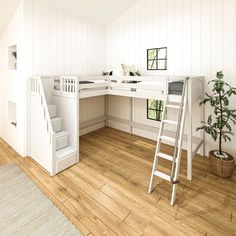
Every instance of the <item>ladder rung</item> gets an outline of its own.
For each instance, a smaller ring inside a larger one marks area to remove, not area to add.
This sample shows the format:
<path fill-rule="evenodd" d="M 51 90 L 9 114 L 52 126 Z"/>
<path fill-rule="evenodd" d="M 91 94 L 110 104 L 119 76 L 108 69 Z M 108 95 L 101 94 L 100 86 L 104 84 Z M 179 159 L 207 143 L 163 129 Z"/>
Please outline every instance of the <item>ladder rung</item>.
<path fill-rule="evenodd" d="M 167 120 L 163 120 L 164 123 L 173 124 L 174 125 L 178 125 L 178 122 L 177 121 Z"/>
<path fill-rule="evenodd" d="M 161 138 L 161 139 L 175 143 L 175 138 L 163 135 L 159 137 Z"/>
<path fill-rule="evenodd" d="M 159 177 L 170 182 L 171 182 L 171 177 L 168 175 L 162 172 L 156 170 L 154 173 L 154 175 Z"/>
<path fill-rule="evenodd" d="M 157 154 L 157 156 L 170 161 L 173 161 L 174 158 L 172 158 L 174 157 L 167 154 L 160 152 Z"/>
<path fill-rule="evenodd" d="M 176 105 L 166 104 L 166 107 L 176 109 L 180 109 L 180 106 Z"/>
<path fill-rule="evenodd" d="M 154 175 L 163 179 L 167 181 L 172 183 L 173 184 L 177 184 L 181 182 L 178 180 L 174 181 L 170 179 L 172 178 L 168 175 L 162 172 L 156 170 L 154 173 Z"/>

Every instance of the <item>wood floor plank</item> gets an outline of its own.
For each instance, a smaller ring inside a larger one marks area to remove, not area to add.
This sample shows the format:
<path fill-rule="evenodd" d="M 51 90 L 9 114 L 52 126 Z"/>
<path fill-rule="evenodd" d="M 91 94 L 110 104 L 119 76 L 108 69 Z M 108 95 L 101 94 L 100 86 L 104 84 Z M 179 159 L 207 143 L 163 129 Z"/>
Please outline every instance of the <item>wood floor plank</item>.
<path fill-rule="evenodd" d="M 116 202 L 111 198 L 99 190 L 95 188 L 91 185 L 89 184 L 71 171 L 70 173 L 69 171 L 65 174 L 67 178 L 73 179 L 73 181 L 76 185 L 81 187 L 85 193 L 89 195 L 94 197 L 95 200 L 105 207 L 115 215 L 121 219 L 122 220 L 124 220 L 130 212 L 122 205 Z"/>
<path fill-rule="evenodd" d="M 154 190 L 151 195 L 147 193 L 150 177 L 151 169 L 156 143 L 150 140 L 109 128 L 104 128 L 80 137 L 80 162 L 56 176 L 52 177 L 35 162 L 30 158 L 23 158 L 8 145 L 5 141 L 0 138 L 0 165 L 15 162 L 74 224 L 79 228 L 84 235 L 96 236 L 105 235 L 188 235 L 215 235 L 236 235 L 236 170 L 230 179 L 222 179 L 211 174 L 209 170 L 208 159 L 198 155 L 193 160 L 193 182 L 186 180 L 186 168 L 187 164 L 186 151 L 182 151 L 182 159 L 180 171 L 180 183 L 177 189 L 177 200 L 174 207 L 170 207 L 171 184 L 156 178 Z M 160 162 L 162 171 L 168 171 L 169 163 L 165 160 Z M 169 154 L 173 151 L 173 147 L 166 145 L 162 145 L 161 149 Z"/>
<path fill-rule="evenodd" d="M 108 226 L 104 224 L 101 220 L 88 210 L 77 200 L 72 197 L 64 202 L 64 204 L 73 214 L 76 218 L 80 219 L 80 220 L 89 230 L 89 231 L 93 233 L 93 235 L 115 235 Z"/>
<path fill-rule="evenodd" d="M 112 230 L 115 233 L 119 235 L 137 235 L 137 233 L 132 229 L 105 207 L 95 200 L 94 197 L 89 195 L 83 191 L 83 188 L 80 188 L 80 186 L 70 180 L 66 173 L 61 173 L 60 175 L 56 176 L 55 175 L 55 180 L 59 182 L 69 193 L 87 209 L 91 212 L 97 217 L 105 224 L 109 226 Z"/>

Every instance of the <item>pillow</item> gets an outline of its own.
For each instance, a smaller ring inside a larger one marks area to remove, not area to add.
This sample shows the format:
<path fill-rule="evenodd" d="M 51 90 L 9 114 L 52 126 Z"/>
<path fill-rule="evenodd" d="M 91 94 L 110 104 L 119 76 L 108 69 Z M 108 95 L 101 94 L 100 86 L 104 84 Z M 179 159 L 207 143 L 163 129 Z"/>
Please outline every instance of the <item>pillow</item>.
<path fill-rule="evenodd" d="M 124 76 L 129 76 L 131 71 L 132 72 L 134 73 L 136 70 L 134 65 L 129 65 L 121 64 L 123 75 Z"/>
<path fill-rule="evenodd" d="M 121 67 L 117 67 L 119 68 L 114 68 L 113 71 L 113 76 L 122 76 L 123 74 Z"/>
<path fill-rule="evenodd" d="M 142 74 L 138 73 L 140 72 L 136 70 L 135 65 L 129 65 L 121 64 L 123 76 L 139 76 Z"/>

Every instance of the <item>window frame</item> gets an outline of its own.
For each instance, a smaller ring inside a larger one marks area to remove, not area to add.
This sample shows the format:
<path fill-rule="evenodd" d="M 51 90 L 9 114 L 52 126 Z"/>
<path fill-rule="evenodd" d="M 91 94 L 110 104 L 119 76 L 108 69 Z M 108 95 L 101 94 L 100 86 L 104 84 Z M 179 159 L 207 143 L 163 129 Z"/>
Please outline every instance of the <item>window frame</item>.
<path fill-rule="evenodd" d="M 164 106 L 164 101 L 160 100 L 151 99 L 147 99 L 147 119 L 149 120 L 158 121 L 160 122 L 163 115 L 164 109 L 163 110 Z M 155 103 L 156 107 L 155 105 L 156 108 L 154 110 L 154 108 L 149 108 L 149 100 L 154 100 L 156 104 Z M 149 113 L 150 109 L 151 111 L 155 111 L 156 113 L 156 119 L 152 118 L 149 117 Z M 157 103 L 161 103 L 162 105 L 162 109 L 157 108 L 158 107 L 161 106 Z M 157 115 L 159 112 L 159 116 Z M 160 117 L 160 119 L 157 118 Z"/>
<path fill-rule="evenodd" d="M 159 48 L 153 48 L 147 49 L 147 70 L 152 70 L 150 71 L 157 70 L 167 70 L 167 47 L 161 47 Z M 148 54 L 149 50 L 156 50 L 156 58 L 154 59 L 149 59 L 149 55 Z M 164 49 L 166 50 L 166 54 L 165 58 L 158 58 L 158 54 L 160 49 Z M 158 66 L 158 61 L 165 61 L 165 68 L 163 69 L 159 69 Z M 149 63 L 150 61 L 156 63 L 156 68 L 153 69 L 149 68 Z"/>

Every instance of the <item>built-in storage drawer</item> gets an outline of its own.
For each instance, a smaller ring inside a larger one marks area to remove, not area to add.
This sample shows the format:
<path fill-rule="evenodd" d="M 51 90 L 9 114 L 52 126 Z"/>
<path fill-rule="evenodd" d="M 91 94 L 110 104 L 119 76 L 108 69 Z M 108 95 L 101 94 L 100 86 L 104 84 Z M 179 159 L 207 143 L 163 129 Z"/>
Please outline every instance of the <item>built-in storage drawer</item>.
<path fill-rule="evenodd" d="M 57 160 L 56 167 L 56 171 L 57 173 L 64 170 L 68 168 L 76 163 L 76 152 L 73 153 L 67 156 L 62 158 L 62 159 Z"/>
<path fill-rule="evenodd" d="M 54 118 L 51 119 L 53 131 L 56 132 L 60 132 L 62 129 L 62 118 L 58 117 Z"/>
<path fill-rule="evenodd" d="M 56 116 L 56 105 L 49 105 L 48 108 L 49 114 L 51 118 L 55 118 Z"/>
<path fill-rule="evenodd" d="M 69 144 L 69 134 L 67 132 L 63 131 L 56 133 L 56 150 L 58 150 L 68 146 Z"/>

